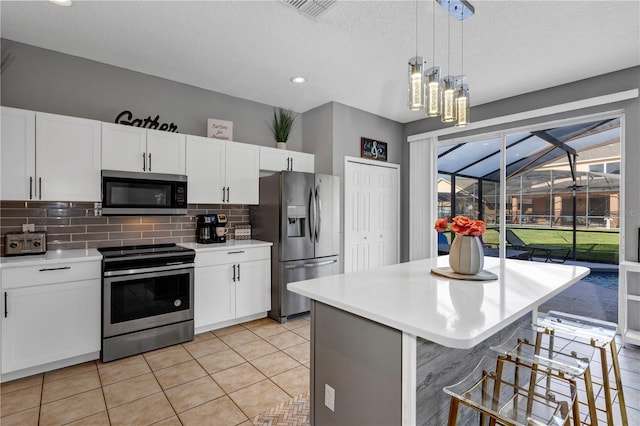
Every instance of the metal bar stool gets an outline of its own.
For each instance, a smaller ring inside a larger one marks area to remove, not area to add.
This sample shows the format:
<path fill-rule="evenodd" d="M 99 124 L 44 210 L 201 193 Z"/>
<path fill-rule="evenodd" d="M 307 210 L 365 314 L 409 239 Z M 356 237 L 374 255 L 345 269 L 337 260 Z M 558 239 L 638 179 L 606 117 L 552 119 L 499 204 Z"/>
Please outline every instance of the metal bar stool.
<path fill-rule="evenodd" d="M 598 424 L 597 420 L 595 398 L 590 369 L 590 362 L 594 354 L 594 349 L 590 346 L 559 337 L 547 332 L 545 328 L 517 328 L 507 340 L 497 346 L 492 346 L 491 349 L 497 352 L 510 361 L 516 362 L 518 366 L 526 365 L 533 371 L 544 371 L 547 375 L 546 389 L 552 391 L 550 377 L 567 381 L 572 385 L 579 388 L 577 381 L 581 379 L 584 384 L 582 389 L 586 395 L 586 404 L 589 414 L 588 423 L 594 426 Z M 579 398 L 577 395 L 572 404 L 572 411 L 573 425 L 578 426 L 583 420 L 587 423 L 587 416 L 581 419 Z M 533 380 L 529 383 L 533 386 Z"/>
<path fill-rule="evenodd" d="M 628 425 L 628 420 L 621 379 L 620 368 L 615 341 L 615 337 L 617 329 L 617 324 L 585 317 L 554 311 L 550 311 L 543 319 L 539 319 L 537 325 L 549 331 L 559 335 L 589 344 L 599 352 L 602 374 L 607 423 L 614 426 L 612 389 L 617 393 L 622 425 Z M 608 358 L 610 357 L 614 373 L 615 387 L 611 387 L 609 375 Z"/>
<path fill-rule="evenodd" d="M 444 392 L 451 396 L 448 425 L 455 425 L 458 419 L 460 404 L 468 407 L 479 414 L 481 426 L 488 420 L 490 425 L 498 424 L 512 426 L 568 425 L 570 418 L 569 413 L 577 392 L 574 384 L 551 376 L 541 370 L 535 370 L 524 364 L 509 361 L 502 355 L 496 359 L 484 357 L 471 373 L 459 382 L 443 388 Z M 465 417 L 461 420 L 467 425 L 470 421 Z M 547 384 L 554 390 L 549 391 Z"/>

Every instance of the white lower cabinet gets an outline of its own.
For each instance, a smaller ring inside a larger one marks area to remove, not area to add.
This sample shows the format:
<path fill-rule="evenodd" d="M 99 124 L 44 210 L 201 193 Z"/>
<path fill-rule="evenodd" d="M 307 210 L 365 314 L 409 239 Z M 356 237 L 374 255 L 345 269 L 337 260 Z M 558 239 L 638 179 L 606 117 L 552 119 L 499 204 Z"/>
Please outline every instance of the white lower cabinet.
<path fill-rule="evenodd" d="M 195 305 L 194 322 L 196 328 L 235 319 L 235 285 L 227 276 L 230 269 L 230 265 L 197 267 L 195 271 Z"/>
<path fill-rule="evenodd" d="M 52 265 L 48 263 L 37 266 L 9 268 L 2 270 L 3 313 L 2 322 L 2 375 L 100 351 L 100 308 L 101 298 L 100 261 Z"/>
<path fill-rule="evenodd" d="M 198 251 L 196 255 L 195 282 L 195 317 L 194 321 L 196 330 L 207 328 L 214 329 L 216 324 L 226 323 L 233 320 L 259 314 L 264 314 L 271 309 L 270 282 L 271 273 L 270 246 L 252 248 L 237 248 L 202 252 Z"/>

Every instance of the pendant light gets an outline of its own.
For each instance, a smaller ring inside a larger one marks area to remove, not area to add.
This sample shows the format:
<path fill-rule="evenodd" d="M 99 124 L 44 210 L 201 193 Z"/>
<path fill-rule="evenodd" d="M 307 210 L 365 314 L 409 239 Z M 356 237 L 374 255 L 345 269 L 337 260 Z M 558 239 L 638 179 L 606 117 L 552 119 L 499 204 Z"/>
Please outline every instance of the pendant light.
<path fill-rule="evenodd" d="M 456 77 L 452 75 L 447 75 L 442 79 L 443 85 L 442 105 L 441 118 L 441 122 L 452 122 L 456 120 Z"/>
<path fill-rule="evenodd" d="M 461 8 L 461 74 L 457 79 L 456 83 L 457 89 L 456 103 L 457 121 L 455 125 L 457 127 L 463 127 L 470 124 L 470 114 L 469 91 L 468 85 L 464 81 L 466 77 L 464 74 L 464 14 L 465 8 Z"/>
<path fill-rule="evenodd" d="M 456 120 L 456 97 L 455 76 L 451 75 L 448 75 L 442 78 L 443 93 L 442 97 L 441 118 L 441 122 L 452 122 Z M 450 47 L 450 28 L 451 18 L 448 16 L 448 56 L 447 71 L 451 72 L 450 61 L 451 52 Z M 448 9 L 450 14 L 452 9 Z M 447 4 L 450 8 L 450 3 Z"/>
<path fill-rule="evenodd" d="M 413 111 L 417 111 L 424 108 L 425 88 L 425 66 L 426 60 L 422 57 L 417 55 L 418 35 L 418 0 L 416 0 L 416 56 L 408 60 L 408 73 L 409 77 L 408 86 L 409 95 L 408 104 L 409 109 Z"/>
<path fill-rule="evenodd" d="M 426 76 L 427 84 L 425 106 L 425 113 L 426 117 L 438 117 L 441 113 L 441 94 L 440 67 L 435 65 L 435 45 L 436 47 L 435 38 L 436 34 L 435 23 L 435 8 L 436 0 L 432 1 L 432 26 L 433 32 L 432 36 L 433 42 L 433 58 L 432 67 L 427 70 Z"/>
<path fill-rule="evenodd" d="M 409 109 L 413 111 L 417 111 L 424 108 L 424 73 L 425 61 L 423 57 L 417 56 L 410 59 L 408 63 L 409 67 Z"/>
<path fill-rule="evenodd" d="M 457 83 L 456 109 L 457 115 L 457 121 L 455 125 L 457 127 L 462 127 L 467 126 L 470 122 L 470 112 L 469 93 L 469 89 L 467 84 L 462 82 L 464 79 L 459 79 L 460 83 Z"/>

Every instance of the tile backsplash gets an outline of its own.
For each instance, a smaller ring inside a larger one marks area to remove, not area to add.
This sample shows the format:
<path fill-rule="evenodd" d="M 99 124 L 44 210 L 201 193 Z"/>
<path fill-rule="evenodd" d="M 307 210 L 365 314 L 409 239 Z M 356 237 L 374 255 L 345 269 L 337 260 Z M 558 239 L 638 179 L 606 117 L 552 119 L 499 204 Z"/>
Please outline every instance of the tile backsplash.
<path fill-rule="evenodd" d="M 186 216 L 99 216 L 99 209 L 95 211 L 93 202 L 40 201 L 0 201 L 0 232 L 3 236 L 0 242 L 1 251 L 4 255 L 4 234 L 23 230 L 21 224 L 35 224 L 35 230 L 47 232 L 47 250 L 66 249 L 81 249 L 114 246 L 142 244 L 179 243 L 195 242 L 196 214 L 225 213 L 229 221 L 229 229 L 228 238 L 234 238 L 235 225 L 249 223 L 249 206 L 243 205 L 189 204 Z"/>

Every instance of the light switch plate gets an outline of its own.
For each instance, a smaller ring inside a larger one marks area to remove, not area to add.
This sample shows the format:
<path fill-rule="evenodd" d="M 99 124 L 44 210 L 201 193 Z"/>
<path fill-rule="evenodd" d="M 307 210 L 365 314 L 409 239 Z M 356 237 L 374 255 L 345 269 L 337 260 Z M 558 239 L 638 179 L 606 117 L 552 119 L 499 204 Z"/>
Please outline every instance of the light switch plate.
<path fill-rule="evenodd" d="M 335 411 L 334 406 L 335 408 L 335 389 L 330 386 L 327 384 L 325 384 L 325 406 L 331 410 L 331 411 Z"/>

